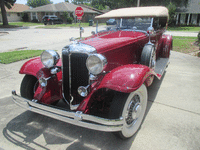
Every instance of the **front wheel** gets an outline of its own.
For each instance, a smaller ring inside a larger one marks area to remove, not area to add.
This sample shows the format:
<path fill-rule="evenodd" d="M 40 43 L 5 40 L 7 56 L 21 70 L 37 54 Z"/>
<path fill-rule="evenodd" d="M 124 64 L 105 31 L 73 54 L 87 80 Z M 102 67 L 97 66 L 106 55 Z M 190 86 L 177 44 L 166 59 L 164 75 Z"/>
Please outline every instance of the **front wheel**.
<path fill-rule="evenodd" d="M 35 77 L 31 75 L 25 75 L 22 81 L 20 89 L 21 96 L 25 98 L 30 99 L 30 100 L 33 99 L 34 95 L 34 92 L 37 87 L 39 83 L 38 84 L 38 79 Z"/>
<path fill-rule="evenodd" d="M 115 96 L 111 104 L 110 110 L 109 113 L 109 118 L 112 119 L 116 119 L 120 117 L 123 117 L 124 121 L 123 128 L 121 131 L 117 132 L 116 131 L 116 135 L 123 139 L 129 138 L 133 136 L 138 130 L 141 125 L 142 122 L 145 114 L 147 103 L 147 90 L 145 85 L 143 84 L 140 88 L 135 91 L 131 93 L 122 93 L 118 92 Z"/>

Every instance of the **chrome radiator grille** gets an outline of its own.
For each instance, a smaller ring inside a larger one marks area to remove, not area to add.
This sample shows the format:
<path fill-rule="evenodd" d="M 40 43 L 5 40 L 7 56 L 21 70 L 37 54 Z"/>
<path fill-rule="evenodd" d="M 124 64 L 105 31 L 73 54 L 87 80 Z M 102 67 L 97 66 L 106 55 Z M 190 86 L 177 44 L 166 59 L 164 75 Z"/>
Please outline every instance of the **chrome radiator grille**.
<path fill-rule="evenodd" d="M 87 54 L 83 53 L 69 53 L 68 51 L 64 51 L 62 52 L 63 70 L 63 93 L 65 97 L 68 102 L 71 100 L 71 95 L 74 99 L 74 100 L 73 104 L 77 104 L 81 102 L 84 99 L 78 94 L 77 90 L 79 86 L 87 86 L 89 82 L 89 74 L 88 70 L 86 66 L 86 60 L 88 56 Z"/>

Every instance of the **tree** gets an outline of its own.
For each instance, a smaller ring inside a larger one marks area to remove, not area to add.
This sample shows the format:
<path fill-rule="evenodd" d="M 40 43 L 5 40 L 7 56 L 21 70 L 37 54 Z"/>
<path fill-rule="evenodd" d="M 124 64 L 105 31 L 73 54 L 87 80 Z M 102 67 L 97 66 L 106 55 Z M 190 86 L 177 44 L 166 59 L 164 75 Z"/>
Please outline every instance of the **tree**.
<path fill-rule="evenodd" d="M 8 9 L 11 9 L 14 4 L 16 1 L 17 0 L 0 0 L 0 5 L 3 22 L 3 25 L 8 25 L 7 14 L 5 9 L 5 5 Z"/>
<path fill-rule="evenodd" d="M 169 20 L 168 24 L 171 25 L 175 25 L 175 17 L 174 19 L 176 8 L 175 4 L 174 4 L 170 2 L 171 3 L 167 6 L 169 13 Z"/>
<path fill-rule="evenodd" d="M 64 1 L 69 3 L 69 0 L 66 0 Z"/>
<path fill-rule="evenodd" d="M 50 4 L 54 3 L 49 0 L 27 0 L 27 5 L 34 8 L 37 7 L 49 4 Z"/>
<path fill-rule="evenodd" d="M 139 0 L 72 0 L 72 3 L 77 4 L 86 4 L 92 7 L 99 9 L 103 9 L 107 6 L 108 6 L 112 9 L 122 8 L 127 7 L 136 7 L 137 5 L 137 1 Z M 140 0 L 140 6 L 168 6 L 170 3 L 176 7 L 185 6 L 187 5 L 189 0 Z"/>
<path fill-rule="evenodd" d="M 92 0 L 72 0 L 72 3 L 75 4 L 80 4 L 91 3 Z"/>

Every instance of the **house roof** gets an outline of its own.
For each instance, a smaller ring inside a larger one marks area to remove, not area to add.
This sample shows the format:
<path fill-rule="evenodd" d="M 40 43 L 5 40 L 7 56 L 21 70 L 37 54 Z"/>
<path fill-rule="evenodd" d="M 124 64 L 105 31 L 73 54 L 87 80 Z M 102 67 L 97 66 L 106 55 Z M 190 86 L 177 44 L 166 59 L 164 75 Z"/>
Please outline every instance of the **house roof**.
<path fill-rule="evenodd" d="M 65 2 L 61 2 L 63 3 L 51 4 L 50 4 L 34 8 L 24 11 L 27 12 L 66 12 L 64 11 L 70 12 L 74 12 L 75 10 L 75 9 L 79 6 L 71 3 Z M 84 11 L 84 13 L 94 13 L 99 14 L 99 12 L 83 7 L 82 7 Z"/>
<path fill-rule="evenodd" d="M 98 12 L 101 14 L 106 13 L 102 10 L 99 10 L 95 8 L 82 4 L 79 4 L 79 6 L 87 8 Z M 107 12 L 108 12 L 108 11 L 107 10 Z"/>
<path fill-rule="evenodd" d="M 17 4 L 15 3 L 13 7 L 10 9 L 9 10 L 6 6 L 5 9 L 6 7 L 6 12 L 19 12 L 17 13 L 22 12 L 28 10 L 30 7 L 26 5 L 22 4 Z"/>
<path fill-rule="evenodd" d="M 188 2 L 188 6 L 186 7 L 177 8 L 176 12 L 181 13 L 192 13 L 199 14 L 200 12 L 200 0 L 191 0 Z"/>
<path fill-rule="evenodd" d="M 147 7 L 134 7 L 124 8 L 112 10 L 106 13 L 95 17 L 97 19 L 114 18 L 118 18 L 125 17 L 129 18 L 130 17 L 168 17 L 168 9 L 166 7 L 160 6 L 151 6 Z"/>

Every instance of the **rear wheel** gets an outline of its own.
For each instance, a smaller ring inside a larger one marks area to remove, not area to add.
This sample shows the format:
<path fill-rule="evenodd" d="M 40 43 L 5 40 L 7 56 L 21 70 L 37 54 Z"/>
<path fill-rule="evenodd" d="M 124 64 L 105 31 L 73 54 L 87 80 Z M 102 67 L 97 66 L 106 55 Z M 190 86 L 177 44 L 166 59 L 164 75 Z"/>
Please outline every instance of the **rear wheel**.
<path fill-rule="evenodd" d="M 36 89 L 39 83 L 38 84 L 38 79 L 35 77 L 31 75 L 25 75 L 22 81 L 20 89 L 21 96 L 28 99 L 33 99 L 35 89 Z"/>
<path fill-rule="evenodd" d="M 147 103 L 147 90 L 145 85 L 143 84 L 140 88 L 135 91 L 131 93 L 124 93 L 118 92 L 115 96 L 111 104 L 110 110 L 109 113 L 109 118 L 112 119 L 116 119 L 123 116 L 124 122 L 122 131 L 116 132 L 115 136 L 116 135 L 123 139 L 129 138 L 133 136 L 138 130 L 141 125 L 142 122 L 145 114 Z"/>

